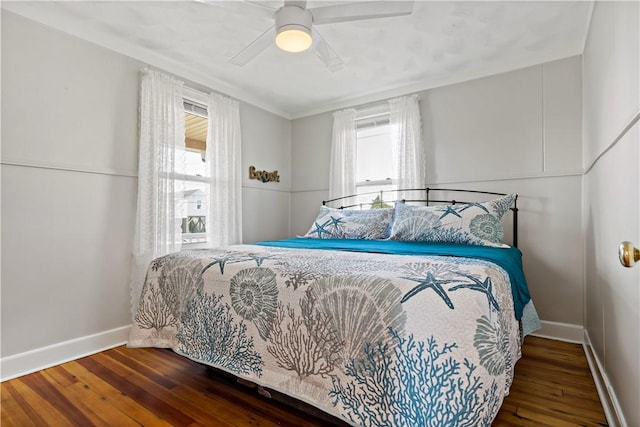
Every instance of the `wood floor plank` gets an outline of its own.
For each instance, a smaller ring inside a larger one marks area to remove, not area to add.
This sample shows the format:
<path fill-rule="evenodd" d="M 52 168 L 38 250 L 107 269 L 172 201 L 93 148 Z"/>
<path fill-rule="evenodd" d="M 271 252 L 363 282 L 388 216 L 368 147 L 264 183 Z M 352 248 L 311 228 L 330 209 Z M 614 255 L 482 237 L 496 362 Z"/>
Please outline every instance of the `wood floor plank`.
<path fill-rule="evenodd" d="M 577 407 L 591 408 L 595 405 L 597 408 L 600 404 L 597 394 L 598 393 L 579 396 L 573 394 L 564 389 L 555 386 L 551 384 L 546 385 L 530 382 L 519 381 L 511 386 L 510 394 L 514 394 L 514 398 L 520 392 L 530 396 L 534 396 L 541 399 L 552 401 L 562 401 Z"/>
<path fill-rule="evenodd" d="M 77 379 L 68 373 L 62 366 L 58 365 L 47 369 L 42 372 L 45 372 L 55 381 L 62 387 L 66 387 L 77 383 Z"/>
<path fill-rule="evenodd" d="M 224 413 L 229 412 L 230 419 L 238 419 L 244 408 L 248 408 L 253 412 L 257 413 L 264 419 L 276 422 L 284 416 L 285 409 L 277 405 L 264 406 L 264 402 L 254 390 L 246 390 L 234 383 L 231 387 L 224 384 L 219 377 L 212 381 L 211 377 L 217 375 L 202 365 L 192 363 L 182 357 L 176 360 L 170 360 L 168 364 L 161 364 L 169 359 L 160 352 L 139 351 L 120 347 L 112 350 L 121 354 L 120 362 L 129 366 L 128 360 L 134 358 L 148 366 L 155 366 L 159 371 L 161 366 L 163 371 L 171 370 L 171 377 L 181 384 L 181 387 L 188 386 L 194 390 L 198 390 L 204 387 L 207 394 L 214 394 L 218 400 L 222 400 L 225 404 L 225 409 L 217 413 L 222 417 Z M 304 426 L 321 425 L 302 418 L 295 419 L 291 413 L 287 414 L 297 426 Z M 237 420 L 240 425 L 246 425 Z"/>
<path fill-rule="evenodd" d="M 64 365 L 64 369 L 81 383 L 88 387 L 102 399 L 112 402 L 112 405 L 128 416 L 142 426 L 151 425 L 158 427 L 171 427 L 170 423 L 158 418 L 157 414 L 148 410 L 133 399 L 101 379 L 95 376 L 79 364 L 74 362 L 71 362 Z"/>
<path fill-rule="evenodd" d="M 110 402 L 102 398 L 93 392 L 89 386 L 82 384 L 75 384 L 64 389 L 64 393 L 70 400 L 74 401 L 86 416 L 91 420 L 94 425 L 107 427 L 111 426 L 128 427 L 138 427 L 141 425 L 122 412 Z"/>
<path fill-rule="evenodd" d="M 65 427 L 74 425 L 72 421 L 63 413 L 64 409 L 58 406 L 56 402 L 50 402 L 39 394 L 24 382 L 25 378 L 38 374 L 34 373 L 11 381 L 10 385 L 14 387 L 17 396 L 16 397 L 20 402 L 20 407 L 28 416 L 33 423 L 28 425 L 53 425 Z M 5 412 L 5 407 L 3 402 L 2 412 Z"/>
<path fill-rule="evenodd" d="M 0 411 L 0 425 L 5 427 L 10 426 L 31 426 L 40 423 L 44 423 L 44 419 L 34 411 L 32 407 L 28 404 L 23 396 L 14 388 L 13 384 L 7 382 L 2 384 L 1 392 L 2 396 L 2 411 Z"/>
<path fill-rule="evenodd" d="M 134 353 L 136 359 L 147 366 L 152 367 L 156 370 L 173 378 L 171 375 L 175 372 L 184 371 L 186 365 L 179 363 L 175 359 L 166 356 L 172 353 L 170 350 L 165 350 L 146 348 L 140 348 L 134 349 L 123 347 L 117 347 L 111 350 L 125 356 L 132 357 Z M 183 357 L 179 358 L 184 361 Z"/>
<path fill-rule="evenodd" d="M 33 390 L 53 406 L 57 408 L 74 425 L 92 425 L 90 419 L 83 413 L 75 402 L 72 402 L 61 393 L 60 389 L 46 379 L 40 371 L 20 378 L 29 388 Z"/>
<path fill-rule="evenodd" d="M 258 427 L 292 426 L 315 427 L 331 425 L 329 421 L 310 415 L 313 408 L 295 409 L 258 395 L 256 390 L 239 385 L 225 374 L 189 360 L 168 350 L 149 348 L 132 349 L 122 346 L 2 383 L 0 411 L 2 426 L 80 426 L 105 425 L 113 426 Z M 516 364 L 514 382 L 493 424 L 498 427 L 581 426 L 589 427 L 606 426 L 606 420 L 581 345 L 528 336 L 522 348 L 523 358 Z"/>
<path fill-rule="evenodd" d="M 526 392 L 513 391 L 512 398 L 520 402 L 522 406 L 526 406 L 529 408 L 543 408 L 543 412 L 546 414 L 553 412 L 556 418 L 575 423 L 579 423 L 583 421 L 598 419 L 601 417 L 601 409 L 596 408 L 585 405 L 576 406 L 574 401 L 563 398 L 557 399 L 550 399 L 533 395 Z M 575 415 L 576 409 L 579 409 L 579 415 Z"/>
<path fill-rule="evenodd" d="M 236 403 L 225 400 L 221 400 L 219 395 L 212 399 L 210 394 L 201 391 L 197 391 L 189 387 L 181 386 L 176 391 L 186 398 L 195 402 L 199 402 L 199 405 L 208 412 L 215 413 L 217 419 L 222 421 L 227 425 L 251 425 L 269 427 L 277 427 L 278 423 L 265 418 L 260 413 L 256 414 L 255 411 L 247 411 L 248 406 L 242 404 L 243 400 Z"/>
<path fill-rule="evenodd" d="M 581 427 L 581 425 L 550 415 L 540 408 L 531 409 L 525 405 L 520 405 L 517 410 L 517 415 L 522 418 L 533 421 L 540 426 L 567 427 Z"/>
<path fill-rule="evenodd" d="M 596 426 L 606 425 L 604 414 L 586 360 L 582 346 L 578 344 L 566 343 L 534 337 L 527 337 L 523 346 L 523 359 L 516 364 L 514 382 L 496 420 L 516 421 L 510 417 L 520 418 L 524 426 L 524 420 L 535 424 L 556 426 L 567 425 Z"/>
<path fill-rule="evenodd" d="M 550 399 L 557 398 L 561 398 L 566 394 L 562 388 L 552 384 L 540 384 L 532 382 L 526 381 L 519 381 L 511 385 L 510 393 L 521 391 L 533 394 L 537 396 L 546 398 Z"/>
<path fill-rule="evenodd" d="M 78 360 L 78 363 L 93 374 L 129 396 L 141 405 L 151 411 L 157 413 L 159 418 L 167 421 L 170 425 L 177 426 L 188 426 L 196 421 L 185 414 L 179 409 L 150 393 L 144 388 L 134 383 L 98 362 L 98 358 L 92 356 Z M 128 375 L 127 371 L 124 375 Z"/>
<path fill-rule="evenodd" d="M 113 359 L 132 370 L 150 379 L 154 382 L 168 389 L 172 389 L 178 385 L 171 377 L 131 357 L 129 357 L 120 352 L 112 350 L 104 351 L 104 355 Z"/>
<path fill-rule="evenodd" d="M 498 415 L 492 424 L 492 427 L 505 426 L 530 427 L 541 427 L 541 425 L 538 421 L 534 421 L 520 416 L 516 414 L 516 410 L 512 413 L 506 412 L 497 414 Z"/>
<path fill-rule="evenodd" d="M 194 402 L 179 393 L 173 393 L 162 385 L 155 382 L 153 378 L 146 377 L 143 374 L 132 369 L 126 376 L 127 381 L 143 389 L 149 394 L 164 402 L 167 405 L 174 408 L 179 408 L 182 413 L 188 416 L 194 421 L 198 421 L 202 423 L 210 423 L 215 419 L 216 425 L 224 426 L 226 424 L 223 419 L 220 419 L 219 414 L 215 412 L 207 412 L 200 407 L 201 402 Z M 102 353 L 101 359 L 110 359 L 109 367 L 113 367 L 116 365 L 126 366 Z"/>

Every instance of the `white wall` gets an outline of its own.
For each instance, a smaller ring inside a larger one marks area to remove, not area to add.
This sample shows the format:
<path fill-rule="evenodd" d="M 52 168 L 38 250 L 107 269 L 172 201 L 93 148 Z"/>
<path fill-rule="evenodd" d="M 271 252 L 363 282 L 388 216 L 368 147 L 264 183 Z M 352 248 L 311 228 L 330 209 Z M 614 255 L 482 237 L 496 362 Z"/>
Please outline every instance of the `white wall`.
<path fill-rule="evenodd" d="M 292 164 L 291 231 L 293 235 L 305 235 L 317 213 L 322 200 L 328 199 L 329 169 L 329 160 L 333 118 L 331 113 L 320 114 L 291 121 L 291 137 L 292 149 L 291 154 Z"/>
<path fill-rule="evenodd" d="M 92 46 L 80 40 L 68 37 L 3 11 L 2 16 L 2 300 L 2 358 L 8 356 L 124 326 L 129 323 L 129 292 L 128 281 L 136 199 L 138 72 L 142 63 Z"/>
<path fill-rule="evenodd" d="M 52 363 L 125 340 L 129 323 L 129 279 L 137 188 L 137 139 L 139 71 L 146 64 L 53 30 L 2 10 L 2 225 L 2 266 L 1 337 L 3 378 L 13 371 L 39 368 L 38 363 Z M 290 204 L 290 121 L 245 103 L 241 103 L 243 188 L 243 224 L 245 241 L 288 237 Z M 281 182 L 265 184 L 247 180 L 249 165 L 280 172 Z M 46 355 L 55 353 L 56 361 Z"/>
<path fill-rule="evenodd" d="M 570 325 L 568 331 L 580 331 L 583 323 L 583 298 L 581 214 L 581 137 L 581 60 L 578 56 L 498 75 L 421 92 L 421 110 L 427 158 L 427 184 L 432 185 L 445 184 L 455 187 L 519 193 L 520 245 L 532 295 L 542 320 Z M 292 158 L 294 182 L 292 188 L 292 233 L 299 234 L 306 232 L 316 214 L 322 199 L 327 197 L 332 117 L 330 112 L 292 121 Z"/>
<path fill-rule="evenodd" d="M 584 180 L 584 222 L 586 241 L 586 330 L 597 364 L 601 370 L 595 377 L 602 380 L 611 400 L 604 399 L 606 405 L 612 403 L 611 415 L 622 425 L 640 426 L 640 282 L 640 268 L 626 269 L 619 264 L 616 254 L 617 246 L 621 241 L 628 240 L 638 246 L 640 242 L 640 174 L 640 123 L 629 126 L 640 114 L 640 98 L 638 82 L 640 78 L 640 2 L 596 2 L 584 54 L 584 165 L 587 170 Z"/>
<path fill-rule="evenodd" d="M 263 240 L 283 239 L 289 237 L 290 193 L 292 183 L 291 168 L 291 130 L 290 121 L 281 117 L 245 103 L 241 103 L 242 142 L 243 208 L 243 240 L 248 243 Z M 280 182 L 270 182 L 266 183 L 253 179 L 249 179 L 249 166 L 255 166 L 257 170 L 278 171 Z"/>

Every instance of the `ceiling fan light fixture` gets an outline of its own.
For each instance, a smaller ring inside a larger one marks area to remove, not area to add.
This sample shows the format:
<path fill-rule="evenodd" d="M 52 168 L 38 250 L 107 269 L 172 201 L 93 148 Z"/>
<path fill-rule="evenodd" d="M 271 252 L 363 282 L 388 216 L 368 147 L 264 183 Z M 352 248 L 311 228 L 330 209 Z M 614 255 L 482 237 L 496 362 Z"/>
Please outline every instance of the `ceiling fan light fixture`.
<path fill-rule="evenodd" d="M 293 25 L 289 25 L 279 29 L 276 38 L 276 45 L 282 50 L 293 53 L 297 53 L 305 51 L 311 47 L 312 43 L 312 38 L 309 30 L 303 27 Z"/>
<path fill-rule="evenodd" d="M 281 49 L 288 52 L 296 53 L 305 51 L 311 47 L 313 40 L 311 35 L 312 15 L 308 10 L 292 5 L 290 6 L 283 6 L 276 14 L 276 45 Z"/>

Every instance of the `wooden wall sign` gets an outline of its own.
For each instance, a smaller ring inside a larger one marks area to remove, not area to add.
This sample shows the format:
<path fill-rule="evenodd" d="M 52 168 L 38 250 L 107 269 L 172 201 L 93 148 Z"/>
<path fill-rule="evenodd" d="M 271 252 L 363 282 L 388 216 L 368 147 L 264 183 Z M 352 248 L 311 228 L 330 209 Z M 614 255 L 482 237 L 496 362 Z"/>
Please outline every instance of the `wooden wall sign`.
<path fill-rule="evenodd" d="M 249 166 L 249 179 L 256 179 L 264 183 L 269 182 L 280 182 L 280 178 L 277 170 L 271 172 L 263 171 L 256 171 L 256 168 L 253 166 Z"/>

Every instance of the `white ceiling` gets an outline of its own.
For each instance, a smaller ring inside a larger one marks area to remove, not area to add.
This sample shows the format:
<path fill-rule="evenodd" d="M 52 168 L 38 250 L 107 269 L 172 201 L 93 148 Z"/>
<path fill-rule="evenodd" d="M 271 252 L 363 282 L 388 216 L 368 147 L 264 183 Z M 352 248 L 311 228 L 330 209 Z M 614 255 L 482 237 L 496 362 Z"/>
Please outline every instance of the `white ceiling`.
<path fill-rule="evenodd" d="M 272 25 L 273 20 L 251 12 L 256 6 L 243 2 L 213 2 L 209 4 L 192 1 L 138 1 L 4 2 L 3 8 L 125 54 L 289 118 L 301 117 L 310 114 L 506 71 L 582 53 L 592 5 L 587 1 L 470 1 L 415 1 L 412 15 L 363 21 L 318 25 L 318 29 L 346 65 L 341 71 L 329 72 L 312 50 L 298 55 L 283 52 L 273 45 L 243 67 L 228 64 L 228 60 Z M 309 0 L 307 7 L 338 3 Z M 283 2 L 269 1 L 269 5 L 277 8 Z"/>

